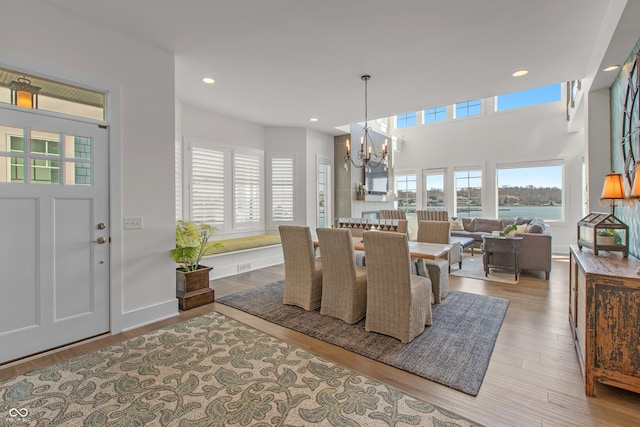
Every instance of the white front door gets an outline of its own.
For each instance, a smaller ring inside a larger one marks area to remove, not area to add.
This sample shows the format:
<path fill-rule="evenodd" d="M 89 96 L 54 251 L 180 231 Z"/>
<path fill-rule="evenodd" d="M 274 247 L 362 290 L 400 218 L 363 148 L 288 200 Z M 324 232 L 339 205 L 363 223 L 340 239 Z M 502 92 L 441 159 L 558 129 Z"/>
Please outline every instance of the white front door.
<path fill-rule="evenodd" d="M 104 333 L 109 331 L 109 228 L 108 205 L 108 130 L 97 125 L 40 115 L 32 112 L 0 109 L 0 363 L 19 358 Z"/>

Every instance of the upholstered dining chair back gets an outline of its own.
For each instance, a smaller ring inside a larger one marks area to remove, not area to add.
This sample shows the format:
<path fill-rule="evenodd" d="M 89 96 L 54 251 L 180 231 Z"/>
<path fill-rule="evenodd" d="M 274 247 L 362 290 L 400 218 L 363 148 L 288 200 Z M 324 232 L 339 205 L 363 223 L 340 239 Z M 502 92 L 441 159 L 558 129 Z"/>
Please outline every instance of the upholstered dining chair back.
<path fill-rule="evenodd" d="M 417 241 L 422 242 L 435 243 L 448 244 L 450 241 L 450 225 L 448 221 L 419 220 L 418 224 Z"/>
<path fill-rule="evenodd" d="M 356 323 L 364 317 L 366 312 L 367 280 L 366 268 L 356 266 L 355 255 L 351 233 L 349 229 L 317 228 L 317 233 L 322 259 L 322 296 L 320 313 L 338 318 L 350 324 Z"/>
<path fill-rule="evenodd" d="M 396 232 L 400 233 L 404 233 L 407 234 L 408 232 L 408 220 L 404 219 L 399 219 L 398 222 L 398 226 Z"/>
<path fill-rule="evenodd" d="M 406 219 L 406 215 L 405 211 L 399 210 L 380 210 L 379 213 L 380 219 Z"/>
<path fill-rule="evenodd" d="M 285 266 L 285 278 L 283 302 L 285 304 L 298 306 L 308 311 L 313 310 L 320 307 L 322 290 L 322 266 L 320 260 L 316 258 L 309 227 L 299 226 L 279 226 Z"/>
<path fill-rule="evenodd" d="M 425 325 L 430 325 L 432 321 L 431 304 L 431 282 L 429 278 L 418 276 L 411 274 L 411 261 L 407 238 L 405 234 L 368 231 L 363 233 L 364 245 L 367 262 L 367 307 L 365 325 L 365 330 L 379 333 L 395 337 L 404 343 L 408 343 L 424 331 Z"/>
<path fill-rule="evenodd" d="M 417 221 L 449 221 L 448 211 L 444 210 L 417 210 L 416 213 Z"/>

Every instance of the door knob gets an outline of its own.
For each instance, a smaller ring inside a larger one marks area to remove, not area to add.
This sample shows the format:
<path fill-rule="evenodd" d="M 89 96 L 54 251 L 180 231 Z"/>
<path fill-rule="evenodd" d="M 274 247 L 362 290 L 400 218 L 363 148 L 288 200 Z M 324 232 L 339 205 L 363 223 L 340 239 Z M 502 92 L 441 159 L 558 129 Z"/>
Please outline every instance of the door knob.
<path fill-rule="evenodd" d="M 103 223 L 99 223 L 97 226 L 97 228 L 101 230 L 106 228 L 106 225 Z"/>
<path fill-rule="evenodd" d="M 98 237 L 96 240 L 97 243 L 100 244 L 104 244 L 106 241 L 107 240 L 103 237 Z"/>

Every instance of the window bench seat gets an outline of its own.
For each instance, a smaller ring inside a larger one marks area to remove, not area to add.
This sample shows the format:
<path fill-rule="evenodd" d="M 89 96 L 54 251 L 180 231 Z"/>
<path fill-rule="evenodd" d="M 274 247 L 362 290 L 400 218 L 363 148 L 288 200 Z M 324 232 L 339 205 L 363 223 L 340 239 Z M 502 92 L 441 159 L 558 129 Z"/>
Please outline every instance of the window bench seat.
<path fill-rule="evenodd" d="M 281 246 L 280 236 L 277 234 L 265 234 L 259 235 L 221 240 L 210 242 L 209 245 L 221 244 L 224 246 L 213 249 L 213 254 L 203 258 L 203 264 L 214 268 L 210 273 L 210 280 L 226 277 L 249 271 L 283 263 L 284 261 Z"/>

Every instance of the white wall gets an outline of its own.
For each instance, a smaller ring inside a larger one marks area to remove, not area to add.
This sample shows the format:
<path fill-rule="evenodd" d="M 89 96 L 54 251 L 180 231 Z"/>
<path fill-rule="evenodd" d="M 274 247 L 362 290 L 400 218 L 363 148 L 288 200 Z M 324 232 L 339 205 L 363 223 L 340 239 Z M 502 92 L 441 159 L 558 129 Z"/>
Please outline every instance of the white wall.
<path fill-rule="evenodd" d="M 109 92 L 111 176 L 110 229 L 111 239 L 111 330 L 116 332 L 177 314 L 174 265 L 168 259 L 168 250 L 174 246 L 174 194 L 173 161 L 174 139 L 174 56 L 168 53 L 89 22 L 45 2 L 26 2 L 18 0 L 5 0 L 3 4 L 3 16 L 28 17 L 30 28 L 52 29 L 44 32 L 24 32 L 24 19 L 5 19 L 0 29 L 0 61 L 4 67 L 16 69 L 37 75 Z M 123 231 L 121 227 L 123 217 L 143 216 L 144 230 Z"/>
<path fill-rule="evenodd" d="M 227 116 L 217 113 L 201 109 L 188 104 L 182 103 L 182 116 L 177 120 L 180 124 L 176 126 L 182 128 L 182 137 L 191 137 L 222 144 L 242 147 L 260 150 L 265 150 L 266 144 L 266 134 L 263 126 L 247 121 Z"/>
<path fill-rule="evenodd" d="M 563 101 L 500 112 L 493 112 L 493 99 L 486 102 L 483 116 L 467 118 L 396 130 L 391 132 L 404 139 L 401 151 L 395 153 L 395 171 L 414 171 L 421 183 L 421 169 L 447 167 L 451 177 L 454 167 L 467 166 L 479 166 L 483 168 L 484 194 L 483 216 L 496 217 L 495 191 L 488 190 L 495 186 L 495 163 L 554 160 L 560 159 L 565 162 L 564 196 L 566 202 L 564 222 L 551 222 L 554 252 L 568 253 L 568 244 L 575 242 L 575 224 L 581 217 L 582 192 L 581 187 L 581 167 L 585 149 L 584 132 L 568 133 Z M 453 200 L 449 200 L 448 210 L 453 211 Z M 454 184 L 451 178 L 450 191 Z"/>

